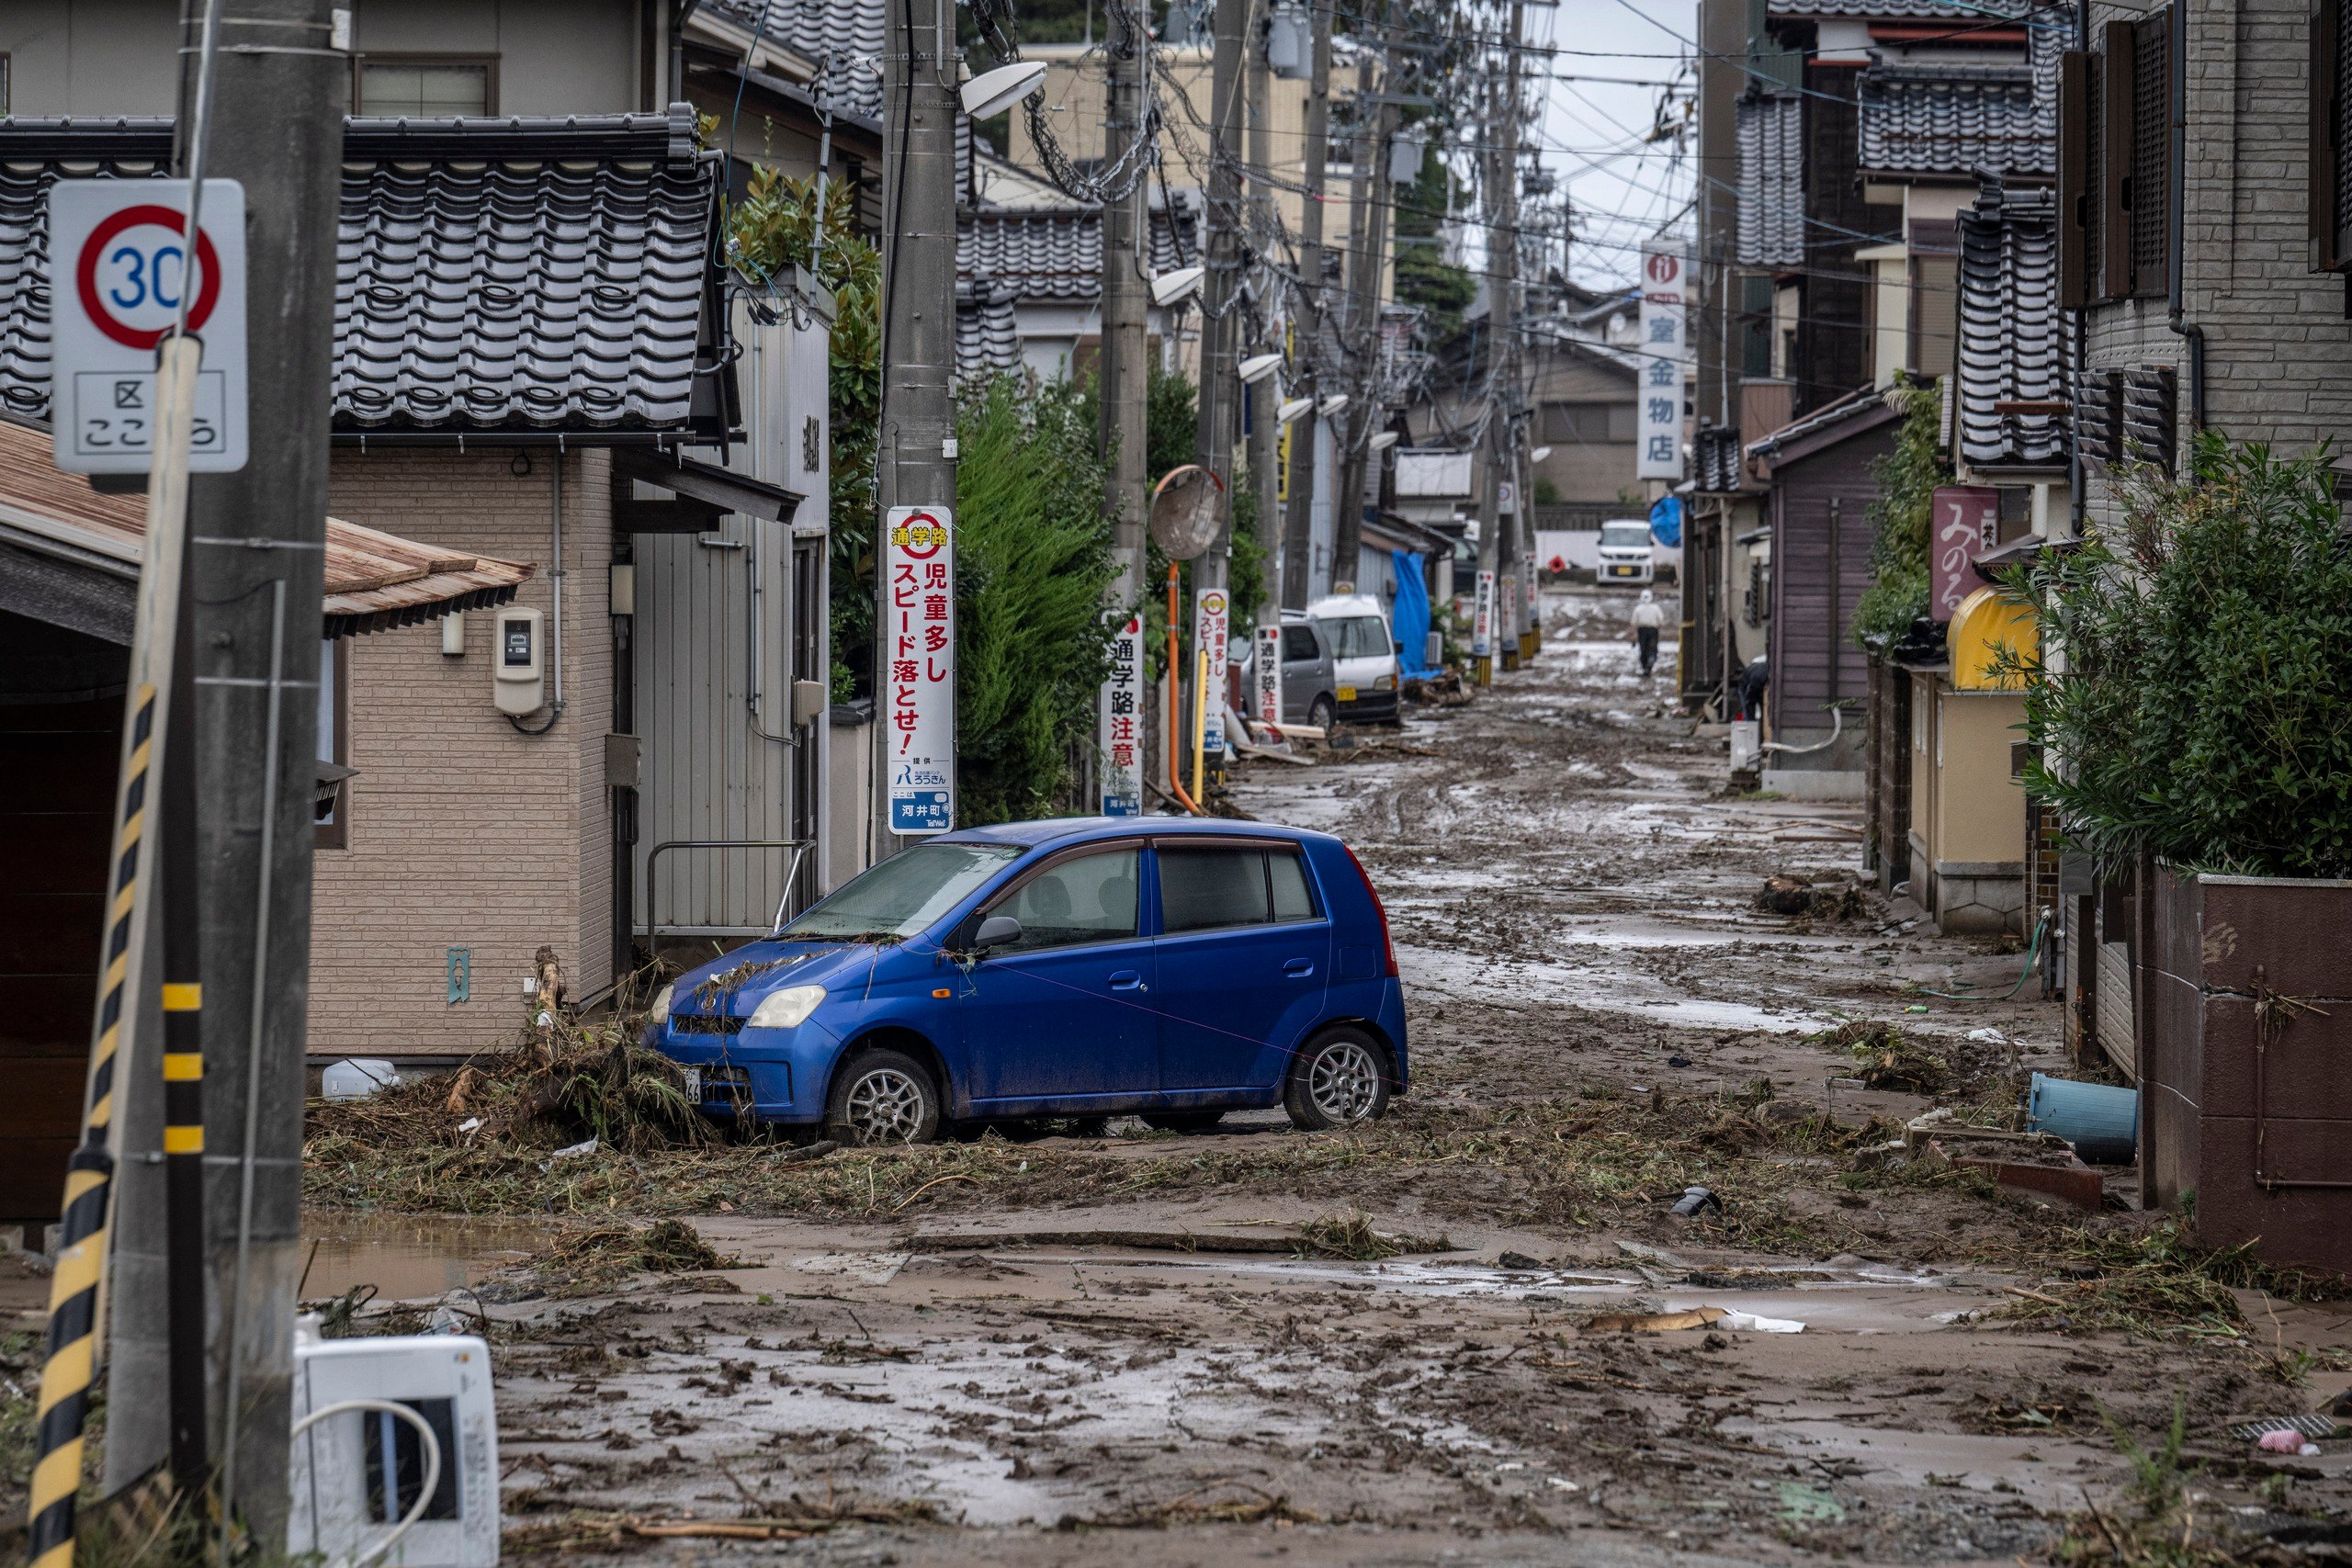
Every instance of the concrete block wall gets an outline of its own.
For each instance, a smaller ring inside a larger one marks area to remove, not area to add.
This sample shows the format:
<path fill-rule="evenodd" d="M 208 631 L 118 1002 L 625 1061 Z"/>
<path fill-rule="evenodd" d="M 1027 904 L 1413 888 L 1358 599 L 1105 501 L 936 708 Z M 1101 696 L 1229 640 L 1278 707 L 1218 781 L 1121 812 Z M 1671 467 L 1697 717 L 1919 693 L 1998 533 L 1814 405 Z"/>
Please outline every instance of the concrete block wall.
<path fill-rule="evenodd" d="M 493 704 L 491 614 L 469 615 L 464 657 L 444 656 L 438 622 L 344 641 L 349 665 L 347 847 L 317 852 L 309 1038 L 312 1055 L 460 1055 L 501 1042 L 528 1018 L 521 985 L 541 943 L 557 948 L 576 998 L 611 982 L 611 829 L 602 756 L 612 716 L 610 463 L 604 452 L 574 452 L 564 459 L 564 714 L 548 735 L 521 735 Z M 548 570 L 555 452 L 530 449 L 526 472 L 516 450 L 409 448 L 335 452 L 329 488 L 332 514 L 413 539 L 535 565 L 515 603 L 551 613 L 555 582 Z M 447 1000 L 447 949 L 471 949 L 471 1001 Z"/>
<path fill-rule="evenodd" d="M 2305 0 L 2175 0 L 2187 6 L 2187 143 L 2182 227 L 2186 319 L 2204 328 L 2208 425 L 2233 438 L 2269 443 L 2286 454 L 2301 453 L 2327 436 L 2341 439 L 2352 416 L 2352 321 L 2346 321 L 2344 279 L 2307 268 L 2309 16 Z M 2166 300 L 2160 297 L 2098 307 L 2089 312 L 2086 355 L 2091 371 L 2160 364 L 2177 368 L 2177 447 L 2185 457 L 2192 433 L 2188 360 L 2183 340 L 2168 329 Z M 2094 463 L 2087 504 L 2096 519 L 2113 513 L 2109 487 Z M 2099 4 L 2093 7 L 2093 28 L 2144 13 Z"/>

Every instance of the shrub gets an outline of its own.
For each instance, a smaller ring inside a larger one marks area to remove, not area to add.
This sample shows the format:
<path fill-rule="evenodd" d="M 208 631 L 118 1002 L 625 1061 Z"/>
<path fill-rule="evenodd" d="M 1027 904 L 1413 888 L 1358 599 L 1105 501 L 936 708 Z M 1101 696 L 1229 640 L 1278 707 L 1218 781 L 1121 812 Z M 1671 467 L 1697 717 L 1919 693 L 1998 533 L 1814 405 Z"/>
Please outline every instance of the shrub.
<path fill-rule="evenodd" d="M 1899 636 L 1916 617 L 1928 614 L 1930 589 L 1928 544 L 1935 488 L 1950 481 L 1952 474 L 1940 448 L 1940 395 L 1937 382 L 1918 383 L 1905 378 L 1890 392 L 1904 413 L 1894 451 L 1873 461 L 1872 473 L 1882 488 L 1866 513 L 1874 530 L 1871 556 L 1873 582 L 1858 602 L 1851 632 L 1857 641 L 1877 635 Z"/>
<path fill-rule="evenodd" d="M 2190 477 L 2178 484 L 2146 466 L 2119 476 L 2120 519 L 2077 549 L 2048 556 L 2009 580 L 2042 617 L 2042 655 L 2004 658 L 2027 682 L 2027 736 L 2039 753 L 2027 771 L 2028 788 L 2055 803 L 2072 841 L 2108 859 L 2150 852 L 2188 871 L 2328 879 L 2352 875 L 2352 554 L 2324 452 L 2293 461 L 2207 433 L 2193 448 Z"/>

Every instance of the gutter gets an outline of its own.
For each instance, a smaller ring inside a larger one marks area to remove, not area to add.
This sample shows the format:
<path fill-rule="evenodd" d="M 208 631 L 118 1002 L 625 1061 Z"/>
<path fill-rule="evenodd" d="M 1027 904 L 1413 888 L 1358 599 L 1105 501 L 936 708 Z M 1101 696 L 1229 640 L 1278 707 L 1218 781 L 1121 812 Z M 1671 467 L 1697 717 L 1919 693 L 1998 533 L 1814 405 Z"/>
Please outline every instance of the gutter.
<path fill-rule="evenodd" d="M 2188 372 L 2191 436 L 2206 429 L 2205 378 L 2205 340 L 2202 326 L 2186 320 L 2185 301 L 2184 208 L 2186 175 L 2187 6 L 2178 4 L 2172 7 L 2169 45 L 2171 85 L 2168 186 L 2168 255 L 2167 324 L 2171 332 L 2185 340 Z"/>

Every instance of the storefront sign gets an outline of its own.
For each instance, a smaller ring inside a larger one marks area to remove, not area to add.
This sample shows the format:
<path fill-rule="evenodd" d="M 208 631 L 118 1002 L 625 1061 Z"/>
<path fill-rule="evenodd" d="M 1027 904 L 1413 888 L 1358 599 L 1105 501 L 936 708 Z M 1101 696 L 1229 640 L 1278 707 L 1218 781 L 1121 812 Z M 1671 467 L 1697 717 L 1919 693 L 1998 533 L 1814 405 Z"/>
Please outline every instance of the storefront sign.
<path fill-rule="evenodd" d="M 1142 813 L 1143 673 L 1142 664 L 1143 627 L 1139 612 L 1114 632 L 1110 647 L 1111 674 L 1100 689 L 1098 731 L 1101 815 L 1135 816 Z"/>
<path fill-rule="evenodd" d="M 1196 597 L 1194 646 L 1207 653 L 1206 686 L 1203 750 L 1209 758 L 1221 758 L 1225 744 L 1225 717 L 1230 666 L 1228 595 L 1223 589 L 1203 589 Z"/>
<path fill-rule="evenodd" d="M 903 836 L 946 832 L 954 827 L 954 602 L 952 512 L 944 507 L 896 507 L 888 513 L 884 564 L 888 605 L 883 631 L 889 651 L 886 686 L 886 768 L 889 794 L 889 832 Z"/>
<path fill-rule="evenodd" d="M 1947 486 L 1935 489 L 1932 498 L 1931 617 L 1948 623 L 1962 599 L 1979 584 L 1971 567 L 1978 557 L 1999 544 L 1999 491 L 1988 487 Z"/>
<path fill-rule="evenodd" d="M 1645 244 L 1639 319 L 1639 396 L 1636 406 L 1637 478 L 1679 479 L 1682 477 L 1683 372 L 1685 352 L 1687 258 L 1668 247 L 1677 242 L 1655 238 Z"/>

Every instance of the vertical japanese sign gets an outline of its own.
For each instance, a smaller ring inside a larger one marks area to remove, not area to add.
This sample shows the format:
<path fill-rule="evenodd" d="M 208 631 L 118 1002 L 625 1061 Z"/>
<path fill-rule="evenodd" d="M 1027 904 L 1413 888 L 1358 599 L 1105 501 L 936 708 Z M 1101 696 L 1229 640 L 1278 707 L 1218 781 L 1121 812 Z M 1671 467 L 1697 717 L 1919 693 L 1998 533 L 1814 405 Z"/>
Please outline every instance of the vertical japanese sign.
<path fill-rule="evenodd" d="M 1114 632 L 1111 642 L 1111 675 L 1101 686 L 1098 736 L 1100 750 L 1100 812 L 1105 816 L 1136 816 L 1142 813 L 1142 620 L 1139 611 Z"/>
<path fill-rule="evenodd" d="M 1527 619 L 1532 629 L 1537 627 L 1540 617 L 1539 609 L 1538 572 L 1533 563 L 1530 561 L 1521 564 Z"/>
<path fill-rule="evenodd" d="M 1676 479 L 1682 478 L 1681 448 L 1687 264 L 1680 253 L 1666 248 L 1679 242 L 1656 238 L 1645 243 L 1639 322 L 1639 397 L 1636 407 L 1637 478 Z"/>
<path fill-rule="evenodd" d="M 1210 757 L 1221 757 L 1225 744 L 1225 716 L 1230 666 L 1228 641 L 1230 634 L 1229 600 L 1225 590 L 1213 588 L 1201 591 L 1196 598 L 1193 646 L 1206 652 L 1207 660 L 1203 751 Z"/>
<path fill-rule="evenodd" d="M 902 836 L 946 832 L 954 826 L 954 604 L 952 513 L 948 508 L 895 507 L 888 513 L 884 566 L 888 601 L 883 632 L 888 642 L 886 748 L 890 832 Z"/>
<path fill-rule="evenodd" d="M 1931 498 L 1933 532 L 1931 618 L 1948 622 L 1962 601 L 1976 585 L 1970 569 L 1978 556 L 1998 545 L 1999 493 L 1987 487 L 1949 486 L 1936 488 Z"/>
<path fill-rule="evenodd" d="M 1493 651 L 1494 621 L 1496 592 L 1496 572 L 1483 570 L 1476 573 L 1476 594 L 1473 619 L 1473 655 L 1478 657 L 1490 657 Z"/>
<path fill-rule="evenodd" d="M 1261 722 L 1277 726 L 1282 722 L 1281 699 L 1282 631 L 1277 625 L 1258 627 L 1254 660 L 1256 716 Z"/>

